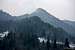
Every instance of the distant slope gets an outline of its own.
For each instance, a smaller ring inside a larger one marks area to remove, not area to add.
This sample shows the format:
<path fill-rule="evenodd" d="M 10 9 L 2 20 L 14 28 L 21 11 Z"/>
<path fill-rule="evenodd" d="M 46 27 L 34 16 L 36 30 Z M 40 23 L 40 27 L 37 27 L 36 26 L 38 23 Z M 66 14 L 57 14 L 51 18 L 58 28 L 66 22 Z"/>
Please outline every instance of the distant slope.
<path fill-rule="evenodd" d="M 64 29 L 66 32 L 68 32 L 69 34 L 71 34 L 71 35 L 74 34 L 75 31 L 75 28 L 67 23 L 66 23 L 56 18 L 57 18 L 47 12 L 44 9 L 38 8 L 36 11 L 33 12 L 32 14 L 25 14 L 25 15 L 21 15 L 21 16 L 14 17 L 5 12 L 2 11 L 0 11 L 0 20 L 3 24 L 4 22 L 1 21 L 5 21 L 5 24 L 7 20 L 8 22 L 10 21 L 10 23 L 13 23 L 12 25 L 16 23 L 14 23 L 15 22 L 19 21 L 20 20 L 24 18 L 27 18 L 27 17 L 37 16 L 42 19 L 41 20 L 45 22 L 50 24 L 53 25 L 53 26 L 58 28 L 58 27 Z M 13 22 L 13 21 L 15 21 Z M 4 24 L 3 25 L 4 25 Z"/>
<path fill-rule="evenodd" d="M 40 8 L 38 9 L 34 12 L 31 14 L 27 14 L 20 16 L 15 17 L 14 15 L 14 17 L 2 11 L 0 11 L 0 32 L 2 32 L 8 30 L 19 33 L 21 33 L 28 34 L 26 33 L 32 34 L 36 34 L 38 36 L 47 38 L 49 35 L 50 39 L 54 39 L 55 35 L 56 36 L 58 41 L 64 41 L 65 38 L 68 38 L 72 41 L 73 40 L 72 37 L 74 34 L 75 31 L 73 30 L 75 30 L 72 26 L 68 24 L 63 22 L 63 21 L 60 20 L 48 13 L 44 10 Z M 71 34 L 72 36 L 68 35 Z"/>
<path fill-rule="evenodd" d="M 52 41 L 56 36 L 57 40 L 58 41 L 64 41 L 66 37 L 67 39 L 68 37 L 71 41 L 74 40 L 70 38 L 73 38 L 65 31 L 61 28 L 56 28 L 53 26 L 49 24 L 44 22 L 37 16 L 31 16 L 33 17 L 26 18 L 21 20 L 17 22 L 15 26 L 17 28 L 13 30 L 16 31 L 14 32 L 25 34 L 35 34 L 39 37 L 42 37 L 47 38 L 49 36 Z"/>
<path fill-rule="evenodd" d="M 1 9 L 0 11 L 0 32 L 2 32 L 8 30 L 12 22 L 16 17 L 13 17 L 7 13 L 2 11 Z"/>
<path fill-rule="evenodd" d="M 12 20 L 16 17 L 13 17 L 7 13 L 1 10 L 0 11 L 0 21 L 5 21 Z"/>
<path fill-rule="evenodd" d="M 74 27 L 75 29 L 75 21 L 64 20 L 62 21 Z"/>
<path fill-rule="evenodd" d="M 63 29 L 68 32 L 68 33 L 72 35 L 73 34 L 75 33 L 75 28 L 68 24 L 63 22 L 63 21 L 60 20 L 55 17 L 44 10 L 44 9 L 39 8 L 30 15 L 32 16 L 37 16 L 41 18 L 42 20 L 43 21 L 52 25 L 58 28 L 58 27 Z"/>

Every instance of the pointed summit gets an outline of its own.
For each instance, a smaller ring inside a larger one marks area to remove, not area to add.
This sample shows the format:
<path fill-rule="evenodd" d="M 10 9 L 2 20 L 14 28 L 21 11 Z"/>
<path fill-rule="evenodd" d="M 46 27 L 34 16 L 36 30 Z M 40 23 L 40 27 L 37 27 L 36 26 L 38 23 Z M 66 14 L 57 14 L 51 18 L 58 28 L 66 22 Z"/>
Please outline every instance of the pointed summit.
<path fill-rule="evenodd" d="M 10 17 L 10 14 L 2 10 L 0 10 L 0 15 L 9 15 Z"/>
<path fill-rule="evenodd" d="M 2 10 L 0 10 L 0 14 L 7 14 Z"/>
<path fill-rule="evenodd" d="M 35 13 L 39 13 L 51 15 L 52 14 L 49 14 L 46 10 L 42 8 L 37 8 L 39 9 L 36 9 Z"/>
<path fill-rule="evenodd" d="M 4 11 L 0 10 L 0 13 Z"/>
<path fill-rule="evenodd" d="M 14 17 L 13 17 L 8 13 L 2 10 L 0 10 L 0 21 L 6 21 L 14 19 Z"/>
<path fill-rule="evenodd" d="M 35 11 L 39 11 L 46 12 L 43 8 L 39 8 Z"/>
<path fill-rule="evenodd" d="M 38 16 L 39 17 L 45 22 L 55 24 L 51 21 L 55 21 L 57 18 L 48 13 L 47 11 L 41 8 L 37 8 L 39 9 L 35 9 L 37 10 L 35 11 L 30 15 L 33 16 Z"/>
<path fill-rule="evenodd" d="M 39 8 L 30 15 L 32 16 L 38 16 L 41 20 L 54 26 L 60 28 L 64 29 L 66 32 L 70 33 L 74 33 L 75 31 L 74 32 L 75 28 L 72 27 L 66 23 L 65 23 L 54 16 L 50 14 L 45 10 L 41 8 Z"/>

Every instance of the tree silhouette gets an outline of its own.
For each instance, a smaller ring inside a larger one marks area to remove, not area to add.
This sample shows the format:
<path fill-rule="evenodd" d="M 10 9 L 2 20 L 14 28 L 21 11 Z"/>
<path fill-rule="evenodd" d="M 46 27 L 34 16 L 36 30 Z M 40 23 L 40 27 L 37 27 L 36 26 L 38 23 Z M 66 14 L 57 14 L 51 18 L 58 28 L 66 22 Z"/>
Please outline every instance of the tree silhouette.
<path fill-rule="evenodd" d="M 45 43 L 44 40 L 43 40 L 42 44 L 44 47 Z"/>
<path fill-rule="evenodd" d="M 70 48 L 68 38 L 66 38 L 65 41 L 65 47 Z"/>
<path fill-rule="evenodd" d="M 43 39 L 43 43 L 42 41 L 40 48 L 42 49 L 40 50 L 46 50 L 46 45 Z"/>
<path fill-rule="evenodd" d="M 50 42 L 48 37 L 47 39 L 47 44 L 46 42 L 47 48 L 47 50 L 49 50 L 51 46 L 50 47 Z"/>
<path fill-rule="evenodd" d="M 57 48 L 56 39 L 54 39 L 53 48 Z"/>

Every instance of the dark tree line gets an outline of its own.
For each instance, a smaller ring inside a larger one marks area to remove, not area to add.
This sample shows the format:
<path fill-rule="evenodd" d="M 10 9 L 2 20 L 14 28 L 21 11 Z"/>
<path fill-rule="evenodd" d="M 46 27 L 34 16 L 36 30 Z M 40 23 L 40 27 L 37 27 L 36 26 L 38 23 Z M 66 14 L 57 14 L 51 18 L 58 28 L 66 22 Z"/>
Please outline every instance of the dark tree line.
<path fill-rule="evenodd" d="M 42 42 L 42 46 L 40 50 L 62 50 L 70 48 L 68 38 L 65 39 L 65 42 L 63 46 L 63 44 L 61 45 L 62 44 L 58 45 L 56 39 L 53 40 L 53 43 L 50 43 L 50 39 L 48 38 L 47 37 L 47 42 L 42 41 L 44 42 Z M 63 47 L 60 47 L 61 46 Z"/>
<path fill-rule="evenodd" d="M 20 36 L 19 35 L 16 35 L 17 33 L 13 33 L 11 32 L 8 34 L 8 36 L 5 36 L 5 38 L 3 40 L 0 40 L 0 50 L 52 50 L 52 49 L 54 50 L 58 48 L 57 43 L 56 43 L 56 38 L 54 39 L 53 44 L 50 43 L 50 39 L 49 38 L 47 38 L 47 42 L 46 43 L 43 40 L 42 45 L 40 43 L 38 39 L 38 36 L 36 36 L 35 34 L 27 34 L 27 35 L 26 34 L 25 35 L 23 34 L 24 35 L 24 39 L 23 36 L 21 35 L 22 33 L 20 34 Z M 65 48 L 70 48 L 70 46 L 69 46 L 69 41 L 68 41 L 68 38 L 66 38 L 64 46 Z M 15 36 L 19 36 L 19 37 L 15 37 Z M 19 42 L 18 44 L 17 42 Z M 20 36 L 21 36 L 21 37 Z M 26 37 L 25 37 L 26 36 Z M 22 39 L 22 40 L 21 40 Z M 41 45 L 41 46 L 40 46 Z"/>
<path fill-rule="evenodd" d="M 0 49 L 3 50 L 13 50 L 13 49 L 15 45 L 15 39 L 13 33 L 11 33 L 13 32 L 9 33 L 9 35 L 4 37 L 3 40 L 0 40 Z"/>

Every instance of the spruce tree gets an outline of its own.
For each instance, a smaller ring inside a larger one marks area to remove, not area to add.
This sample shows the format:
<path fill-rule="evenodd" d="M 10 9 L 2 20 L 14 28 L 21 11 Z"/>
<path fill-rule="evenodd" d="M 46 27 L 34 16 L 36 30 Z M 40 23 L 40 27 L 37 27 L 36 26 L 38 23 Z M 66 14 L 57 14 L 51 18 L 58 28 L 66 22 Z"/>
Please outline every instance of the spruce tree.
<path fill-rule="evenodd" d="M 54 39 L 53 48 L 57 48 L 56 39 Z"/>
<path fill-rule="evenodd" d="M 68 38 L 66 38 L 65 41 L 65 47 L 70 48 Z"/>
<path fill-rule="evenodd" d="M 48 37 L 47 39 L 47 44 L 46 42 L 47 48 L 47 50 L 49 50 L 51 46 L 50 47 L 50 42 Z"/>

